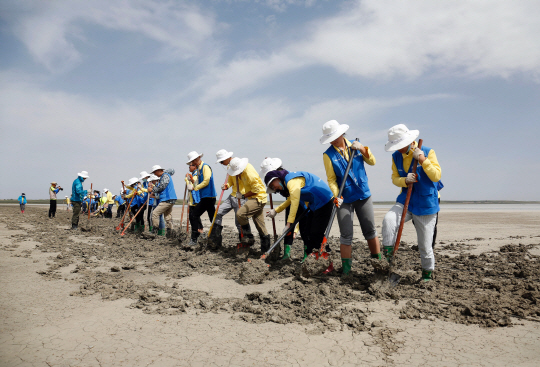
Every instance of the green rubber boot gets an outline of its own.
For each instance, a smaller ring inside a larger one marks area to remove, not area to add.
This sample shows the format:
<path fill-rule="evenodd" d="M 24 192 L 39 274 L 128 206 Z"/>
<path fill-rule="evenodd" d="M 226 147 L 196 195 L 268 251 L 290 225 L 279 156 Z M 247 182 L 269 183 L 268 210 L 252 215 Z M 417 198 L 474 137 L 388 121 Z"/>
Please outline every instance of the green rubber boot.
<path fill-rule="evenodd" d="M 307 252 L 307 246 L 304 246 L 304 255 L 302 260 L 301 263 L 303 263 L 306 259 L 308 255 Z"/>
<path fill-rule="evenodd" d="M 158 229 L 158 236 L 166 236 L 166 230 L 164 229 Z"/>
<path fill-rule="evenodd" d="M 382 253 L 380 252 L 376 254 L 371 254 L 371 258 L 378 259 L 379 259 L 379 260 L 383 258 Z"/>
<path fill-rule="evenodd" d="M 422 279 L 424 282 L 428 282 L 432 280 L 432 271 L 422 270 Z"/>
<path fill-rule="evenodd" d="M 149 232 L 153 232 L 153 226 L 149 226 Z"/>
<path fill-rule="evenodd" d="M 136 234 L 138 233 L 139 229 L 139 225 L 135 223 L 133 229 L 133 233 Z"/>
<path fill-rule="evenodd" d="M 139 229 L 139 233 L 143 233 L 145 230 L 145 225 L 143 224 L 144 225 L 140 225 Z"/>
<path fill-rule="evenodd" d="M 282 258 L 282 260 L 289 259 L 290 259 L 291 255 L 290 256 L 291 246 L 289 245 L 285 245 L 284 248 L 284 254 Z"/>
<path fill-rule="evenodd" d="M 392 258 L 392 256 L 394 248 L 391 246 L 384 246 L 383 249 L 384 256 L 385 256 L 388 262 L 391 262 Z"/>
<path fill-rule="evenodd" d="M 352 259 L 350 258 L 342 258 L 342 270 L 343 270 L 342 274 L 345 275 L 349 274 L 351 270 L 352 264 Z"/>

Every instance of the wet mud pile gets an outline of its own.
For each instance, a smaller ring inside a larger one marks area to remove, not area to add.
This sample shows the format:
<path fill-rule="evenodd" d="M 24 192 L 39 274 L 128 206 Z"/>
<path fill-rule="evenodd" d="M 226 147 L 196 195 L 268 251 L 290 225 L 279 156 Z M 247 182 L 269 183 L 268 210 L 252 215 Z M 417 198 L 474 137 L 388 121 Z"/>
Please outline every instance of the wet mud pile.
<path fill-rule="evenodd" d="M 364 241 L 356 241 L 353 245 L 353 269 L 350 275 L 341 278 L 337 239 L 330 239 L 331 254 L 336 270 L 327 276 L 317 275 L 307 278 L 302 276 L 303 243 L 297 240 L 293 245 L 292 259 L 266 263 L 260 260 L 259 240 L 247 256 L 253 260 L 246 264 L 246 255 L 237 255 L 238 236 L 234 228 L 225 227 L 223 231 L 223 247 L 214 251 L 209 249 L 202 237 L 197 246 L 188 246 L 189 238 L 184 234 L 175 234 L 172 239 L 161 236 L 140 236 L 128 232 L 122 237 L 115 229 L 119 219 L 92 218 L 90 231 L 66 231 L 70 226 L 71 213 L 57 212 L 57 219 L 48 219 L 44 208 L 31 208 L 22 217 L 16 207 L 1 207 L 0 219 L 10 229 L 23 230 L 24 234 L 13 235 L 14 244 L 0 248 L 7 255 L 21 242 L 29 240 L 39 242 L 35 249 L 24 254 L 30 256 L 33 250 L 50 253 L 44 271 L 41 263 L 37 271 L 47 279 L 62 279 L 79 285 L 72 295 L 81 297 L 97 295 L 108 300 L 124 298 L 133 300 L 132 307 L 147 313 L 174 314 L 189 312 L 226 312 L 236 319 L 254 323 L 273 322 L 282 324 L 293 323 L 311 326 L 314 333 L 329 330 L 351 330 L 357 333 L 380 326 L 367 323 L 370 303 L 380 300 L 387 300 L 395 304 L 400 318 L 436 320 L 493 327 L 508 326 L 521 319 L 540 321 L 540 259 L 529 250 L 538 245 L 519 245 L 519 238 L 496 250 L 474 255 L 459 250 L 459 245 L 448 245 L 452 251 L 436 247 L 436 270 L 433 281 L 426 283 L 420 281 L 420 256 L 415 246 L 402 242 L 392 269 L 402 277 L 398 287 L 389 287 L 386 260 L 373 262 Z M 180 286 L 181 279 L 202 274 L 219 279 L 229 279 L 248 287 L 245 297 L 217 297 L 208 293 Z M 276 287 L 266 292 L 256 292 L 248 288 L 260 283 L 276 283 Z M 88 220 L 83 216 L 81 224 Z"/>

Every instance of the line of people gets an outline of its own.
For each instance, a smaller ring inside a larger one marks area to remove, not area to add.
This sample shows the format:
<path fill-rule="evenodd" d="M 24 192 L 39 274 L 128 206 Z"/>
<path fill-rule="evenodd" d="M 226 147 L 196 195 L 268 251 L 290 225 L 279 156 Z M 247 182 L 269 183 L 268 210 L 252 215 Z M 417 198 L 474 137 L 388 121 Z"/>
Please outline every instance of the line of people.
<path fill-rule="evenodd" d="M 285 210 L 286 223 L 282 233 L 289 232 L 284 241 L 284 259 L 289 258 L 292 243 L 299 232 L 304 244 L 304 259 L 320 247 L 334 207 L 337 207 L 337 216 L 340 233 L 340 250 L 343 274 L 348 274 L 352 269 L 353 216 L 357 217 L 363 235 L 373 259 L 391 258 L 409 183 L 414 183 L 405 221 L 412 220 L 416 229 L 422 268 L 422 280 L 430 281 L 435 266 L 434 247 L 440 200 L 439 191 L 443 186 L 441 182 L 441 169 L 434 150 L 424 146 L 420 148 L 416 142 L 419 130 L 410 130 L 402 124 L 389 128 L 385 150 L 392 153 L 392 181 L 401 191 L 394 205 L 384 217 L 382 228 L 382 250 L 375 224 L 373 204 L 365 165 L 375 166 L 376 160 L 369 147 L 358 141 L 349 141 L 346 136 L 349 126 L 332 120 L 323 125 L 320 144 L 331 144 L 323 153 L 326 181 L 310 172 L 286 170 L 280 158 L 266 158 L 261 164 L 259 173 L 246 158 L 234 157 L 234 153 L 223 149 L 216 153 L 217 163 L 227 167 L 227 177 L 220 189 L 231 190 L 231 194 L 222 201 L 216 214 L 216 192 L 212 167 L 202 160 L 203 154 L 193 151 L 188 154 L 185 180 L 189 203 L 188 208 L 191 227 L 190 245 L 194 246 L 203 231 L 201 216 L 206 212 L 210 221 L 215 221 L 208 243 L 213 249 L 222 246 L 223 216 L 234 210 L 241 248 L 247 250 L 256 243 L 249 219 L 253 221 L 260 238 L 261 251 L 266 252 L 271 245 L 264 219 L 267 194 L 278 193 L 286 199 L 281 205 L 266 212 L 266 216 L 272 218 Z M 144 216 L 145 209 L 150 229 L 164 235 L 172 233 L 172 209 L 177 199 L 172 178 L 175 170 L 154 166 L 150 174 L 142 171 L 139 180 L 135 177 L 129 180 L 127 191 L 120 196 L 136 217 L 135 232 L 145 231 Z M 73 185 L 74 218 L 78 217 L 75 204 L 87 195 L 81 185 L 88 173 L 82 171 Z M 161 219 L 166 223 L 166 231 L 152 226 Z M 417 163 L 417 173 L 413 174 L 413 158 Z M 349 161 L 353 160 L 350 171 L 345 175 Z M 343 191 L 339 196 L 339 190 L 345 179 Z M 297 229 L 290 229 L 297 222 Z M 75 218 L 71 223 L 76 227 Z"/>

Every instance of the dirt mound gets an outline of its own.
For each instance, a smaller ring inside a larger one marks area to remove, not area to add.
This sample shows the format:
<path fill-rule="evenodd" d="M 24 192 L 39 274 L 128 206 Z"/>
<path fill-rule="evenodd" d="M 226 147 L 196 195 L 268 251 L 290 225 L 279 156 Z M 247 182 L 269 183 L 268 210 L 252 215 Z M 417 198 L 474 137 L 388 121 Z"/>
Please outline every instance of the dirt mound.
<path fill-rule="evenodd" d="M 265 278 L 269 273 L 269 266 L 264 260 L 256 259 L 258 260 L 253 259 L 246 262 L 242 264 L 242 267 L 240 272 L 239 281 L 242 284 L 259 284 L 263 282 Z"/>
<path fill-rule="evenodd" d="M 330 259 L 326 259 L 322 257 L 316 260 L 316 256 L 308 255 L 302 264 L 301 273 L 303 277 L 308 278 L 318 275 L 322 275 L 325 270 L 329 267 L 331 262 Z"/>

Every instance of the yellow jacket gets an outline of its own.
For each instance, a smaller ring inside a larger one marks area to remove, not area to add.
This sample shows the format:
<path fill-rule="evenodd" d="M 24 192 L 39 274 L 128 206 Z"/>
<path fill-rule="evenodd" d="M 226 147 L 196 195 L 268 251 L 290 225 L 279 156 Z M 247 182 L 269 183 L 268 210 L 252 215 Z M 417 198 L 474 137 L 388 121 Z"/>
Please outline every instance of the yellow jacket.
<path fill-rule="evenodd" d="M 109 191 L 108 190 L 106 194 L 107 200 L 107 204 L 114 204 L 114 201 L 112 197 L 113 196 L 111 192 Z"/>
<path fill-rule="evenodd" d="M 290 180 L 287 184 L 287 188 L 290 194 L 286 201 L 281 204 L 277 209 L 276 207 L 276 212 L 279 213 L 286 209 L 289 205 L 291 207 L 287 221 L 289 223 L 294 223 L 298 209 L 300 201 L 301 190 L 305 185 L 305 178 L 301 177 L 297 177 Z M 307 207 L 310 203 L 305 203 Z"/>
<path fill-rule="evenodd" d="M 204 188 L 208 186 L 212 173 L 212 172 L 209 166 L 207 165 L 203 167 L 204 162 L 201 159 L 201 162 L 198 168 L 200 171 L 202 166 L 202 174 L 204 178 L 204 179 L 200 184 L 196 185 L 194 185 L 194 190 L 199 190 Z"/>
<path fill-rule="evenodd" d="M 259 203 L 264 204 L 267 202 L 267 197 L 266 188 L 263 182 L 258 173 L 252 165 L 249 162 L 243 172 L 238 175 L 239 179 L 245 190 L 243 194 L 250 192 L 257 194 L 246 199 L 250 200 L 255 199 L 259 201 Z M 232 177 L 236 182 L 236 176 Z"/>

